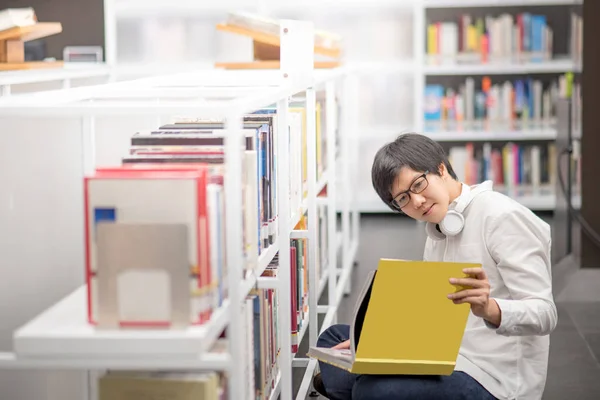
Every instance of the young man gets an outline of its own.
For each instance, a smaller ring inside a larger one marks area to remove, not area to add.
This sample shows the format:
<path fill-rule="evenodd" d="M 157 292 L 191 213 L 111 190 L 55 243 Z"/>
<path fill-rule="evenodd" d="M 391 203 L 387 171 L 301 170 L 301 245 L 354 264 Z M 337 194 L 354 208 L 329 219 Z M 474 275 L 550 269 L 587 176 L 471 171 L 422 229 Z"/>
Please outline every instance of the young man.
<path fill-rule="evenodd" d="M 458 181 L 442 147 L 428 137 L 416 134 L 405 134 L 378 150 L 372 166 L 372 182 L 377 193 L 388 206 L 417 220 L 425 221 L 428 238 L 425 245 L 424 260 L 482 263 L 483 268 L 464 271 L 472 278 L 452 278 L 451 282 L 471 287 L 447 297 L 456 304 L 469 303 L 471 309 L 453 375 L 447 376 L 388 376 L 354 375 L 325 363 L 320 363 L 321 374 L 315 377 L 314 387 L 329 399 L 442 399 L 446 400 L 463 399 L 541 399 L 546 379 L 550 334 L 557 324 L 557 313 L 552 294 L 551 275 L 551 236 L 549 226 L 528 209 L 509 197 L 494 191 L 490 181 L 470 187 Z M 321 334 L 317 346 L 349 348 L 349 329 L 348 325 L 334 325 Z"/>

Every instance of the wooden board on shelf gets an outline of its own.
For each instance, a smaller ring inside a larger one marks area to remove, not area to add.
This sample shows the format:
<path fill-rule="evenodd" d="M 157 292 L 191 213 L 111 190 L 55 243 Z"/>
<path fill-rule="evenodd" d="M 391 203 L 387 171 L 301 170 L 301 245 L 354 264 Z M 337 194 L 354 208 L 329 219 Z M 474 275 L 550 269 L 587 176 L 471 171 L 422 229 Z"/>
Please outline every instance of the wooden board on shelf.
<path fill-rule="evenodd" d="M 0 41 L 12 40 L 25 42 L 57 34 L 62 32 L 62 24 L 58 22 L 41 22 L 34 25 L 20 27 L 16 27 L 1 31 L 0 32 Z"/>
<path fill-rule="evenodd" d="M 15 27 L 0 31 L 0 70 L 22 70 L 46 68 L 53 68 L 63 66 L 62 62 L 26 62 L 24 46 L 25 42 L 42 38 L 63 32 L 61 23 L 55 22 L 43 22 L 28 26 L 20 27 Z"/>
<path fill-rule="evenodd" d="M 63 67 L 64 64 L 63 61 L 30 61 L 26 62 L 0 62 L 0 71 L 17 70 L 31 70 L 35 69 L 58 68 Z"/>
<path fill-rule="evenodd" d="M 259 61 L 245 62 L 219 62 L 215 63 L 215 68 L 234 69 L 280 69 L 280 60 L 257 60 Z M 313 64 L 315 69 L 324 69 L 340 67 L 341 63 L 337 61 L 317 61 Z"/>
<path fill-rule="evenodd" d="M 235 25 L 229 24 L 217 24 L 217 30 L 241 35 L 252 39 L 254 60 L 252 61 L 230 62 L 219 62 L 215 63 L 215 68 L 234 69 L 280 69 L 280 39 L 278 35 L 271 34 L 249 29 Z M 313 53 L 332 58 L 332 60 L 314 62 L 314 69 L 327 69 L 339 67 L 342 63 L 339 59 L 342 50 L 338 48 L 328 48 L 321 46 L 315 45 Z"/>
<path fill-rule="evenodd" d="M 255 42 L 262 43 L 279 47 L 280 45 L 280 38 L 276 35 L 271 34 L 249 29 L 231 24 L 217 24 L 217 30 L 233 33 L 251 38 Z M 313 53 L 334 58 L 339 58 L 341 54 L 341 49 L 337 48 L 329 48 L 315 45 Z"/>

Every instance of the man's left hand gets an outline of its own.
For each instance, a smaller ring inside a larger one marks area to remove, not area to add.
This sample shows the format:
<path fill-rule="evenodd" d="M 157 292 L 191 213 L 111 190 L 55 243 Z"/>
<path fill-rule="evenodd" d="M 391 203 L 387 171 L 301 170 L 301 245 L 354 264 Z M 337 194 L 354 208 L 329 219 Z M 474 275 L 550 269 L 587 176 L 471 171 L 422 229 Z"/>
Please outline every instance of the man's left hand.
<path fill-rule="evenodd" d="M 448 298 L 452 300 L 455 304 L 460 304 L 467 303 L 471 305 L 471 310 L 473 314 L 486 320 L 496 326 L 500 325 L 501 316 L 498 304 L 494 300 L 489 298 L 490 294 L 490 285 L 484 270 L 481 268 L 467 268 L 462 271 L 470 277 L 466 278 L 451 278 L 450 283 L 454 285 L 462 286 L 467 288 L 457 292 L 449 294 Z"/>

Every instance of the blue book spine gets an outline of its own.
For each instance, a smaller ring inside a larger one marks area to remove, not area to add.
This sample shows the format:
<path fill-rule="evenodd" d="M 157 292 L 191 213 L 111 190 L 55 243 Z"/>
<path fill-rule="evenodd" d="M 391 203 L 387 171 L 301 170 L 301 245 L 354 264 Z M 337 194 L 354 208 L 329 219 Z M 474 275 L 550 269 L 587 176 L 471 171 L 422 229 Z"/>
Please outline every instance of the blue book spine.
<path fill-rule="evenodd" d="M 444 90 L 443 86 L 439 85 L 428 85 L 425 87 L 424 98 L 424 119 L 427 121 L 437 121 L 441 120 L 442 114 L 442 102 L 444 94 Z"/>

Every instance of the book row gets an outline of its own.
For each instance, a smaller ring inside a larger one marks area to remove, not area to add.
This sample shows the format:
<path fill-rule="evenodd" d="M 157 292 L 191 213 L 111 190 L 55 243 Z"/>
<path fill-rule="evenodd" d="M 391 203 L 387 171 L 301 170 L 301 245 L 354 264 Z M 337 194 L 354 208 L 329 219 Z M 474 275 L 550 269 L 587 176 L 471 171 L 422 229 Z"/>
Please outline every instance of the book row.
<path fill-rule="evenodd" d="M 499 145 L 493 145 L 489 143 L 484 143 L 478 146 L 473 143 L 467 143 L 462 146 L 451 146 L 448 151 L 449 157 L 458 178 L 469 184 L 475 184 L 487 180 L 492 180 L 494 184 L 507 190 L 511 190 L 520 187 L 527 187 L 533 192 L 539 192 L 546 188 L 554 188 L 556 183 L 558 154 L 554 143 L 525 145 L 510 142 Z M 581 160 L 573 163 L 573 174 L 572 179 L 576 187 L 581 181 Z"/>
<path fill-rule="evenodd" d="M 135 398 L 185 400 L 199 399 L 222 400 L 227 400 L 226 376 L 215 372 L 204 373 L 196 372 L 171 372 L 123 371 L 109 371 L 98 379 L 98 400 L 130 400 Z"/>
<path fill-rule="evenodd" d="M 282 351 L 280 334 L 287 331 L 281 329 L 278 316 L 280 304 L 278 291 L 273 289 L 253 289 L 245 299 L 242 308 L 244 337 L 243 360 L 235 360 L 244 363 L 244 385 L 247 399 L 268 400 L 276 388 L 279 370 L 278 354 Z M 125 399 L 134 392 L 156 397 L 167 390 L 180 395 L 182 399 L 203 398 L 226 399 L 226 375 L 215 372 L 209 373 L 174 373 L 137 371 L 115 372 L 111 371 L 99 379 L 99 399 Z M 290 239 L 291 302 L 291 326 L 289 331 L 292 339 L 292 354 L 297 353 L 300 339 L 299 334 L 303 326 L 308 323 L 308 239 Z M 321 280 L 321 265 L 328 246 L 322 238 L 327 237 L 322 229 L 318 236 L 319 248 L 324 247 L 324 251 L 320 251 L 315 268 L 317 280 Z M 277 253 L 260 277 L 276 277 L 280 267 Z M 212 354 L 226 352 L 228 344 L 227 336 L 224 332 L 210 351 Z M 307 221 L 304 216 L 296 227 L 296 231 L 305 229 Z M 319 220 L 323 219 L 325 207 L 319 207 Z M 194 397 L 189 394 L 194 392 L 198 397 Z M 321 226 L 325 225 L 326 217 Z"/>
<path fill-rule="evenodd" d="M 437 21 L 428 23 L 426 37 L 426 53 L 430 63 L 448 62 L 467 63 L 510 62 L 540 62 L 552 60 L 554 52 L 554 30 L 549 24 L 545 15 L 525 12 L 514 15 L 503 13 L 497 16 L 487 15 L 476 17 L 469 14 L 462 14 L 457 21 Z M 583 26 L 583 19 L 575 13 L 571 13 L 569 33 L 569 52 L 573 60 L 581 61 Z"/>
<path fill-rule="evenodd" d="M 555 123 L 556 113 L 556 104 L 558 99 L 570 97 L 577 99 L 581 99 L 581 84 L 573 81 L 572 74 L 564 74 L 553 80 L 544 87 L 544 83 L 540 80 L 529 78 L 500 82 L 488 76 L 484 76 L 479 79 L 468 77 L 457 89 L 439 84 L 427 84 L 424 90 L 424 119 L 426 125 L 433 122 L 472 123 L 490 122 L 496 124 L 505 124 L 510 128 L 515 129 L 515 123 L 538 125 L 549 125 Z"/>
<path fill-rule="evenodd" d="M 291 151 L 284 161 L 289 162 L 291 215 L 301 216 L 306 180 L 306 113 L 299 103 L 291 108 L 288 135 L 277 135 L 277 111 L 273 106 L 243 117 L 244 140 L 240 144 L 243 156 L 243 181 L 241 193 L 225 194 L 224 163 L 225 124 L 221 121 L 203 120 L 179 120 L 152 131 L 137 132 L 132 136 L 129 154 L 124 155 L 121 165 L 97 168 L 93 174 L 85 178 L 86 267 L 89 321 L 99 327 L 180 326 L 204 324 L 228 296 L 227 275 L 227 251 L 225 241 L 225 197 L 242 195 L 243 237 L 246 274 L 255 272 L 259 258 L 277 240 L 277 140 L 288 140 Z M 317 170 L 323 172 L 321 144 L 323 140 L 318 127 L 317 144 Z M 317 127 L 321 125 L 320 108 L 317 108 Z"/>

